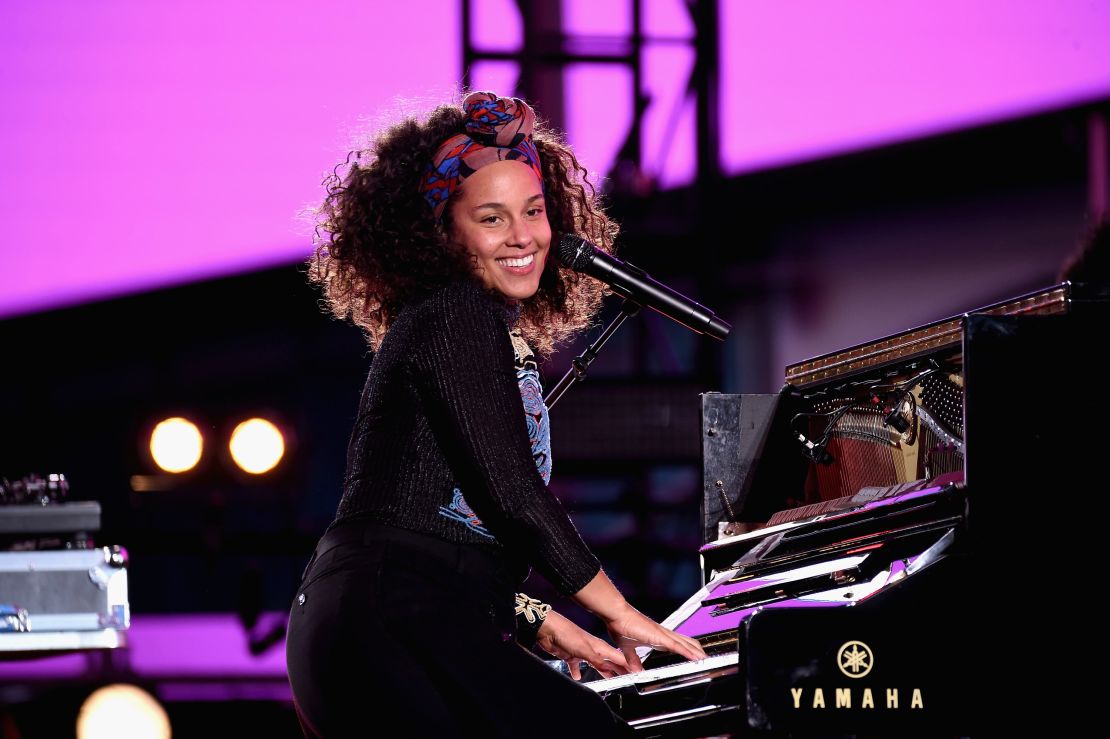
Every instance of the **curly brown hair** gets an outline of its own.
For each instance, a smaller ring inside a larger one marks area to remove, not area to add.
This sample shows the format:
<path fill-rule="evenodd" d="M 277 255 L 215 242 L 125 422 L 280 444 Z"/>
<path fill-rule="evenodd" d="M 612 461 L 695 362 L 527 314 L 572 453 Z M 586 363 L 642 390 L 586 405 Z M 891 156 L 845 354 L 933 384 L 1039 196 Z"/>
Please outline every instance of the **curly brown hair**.
<path fill-rule="evenodd" d="M 327 194 L 322 204 L 310 212 L 315 223 L 314 251 L 308 262 L 308 279 L 322 287 L 328 308 L 336 316 L 362 328 L 372 348 L 376 348 L 403 306 L 463 275 L 474 275 L 474 260 L 463 247 L 452 242 L 450 207 L 439 222 L 420 192 L 420 182 L 438 147 L 450 136 L 464 132 L 465 116 L 459 103 L 437 106 L 424 120 L 409 117 L 380 131 L 361 149 L 351 152 L 323 182 Z M 575 234 L 612 253 L 619 226 L 605 215 L 599 194 L 562 136 L 539 120 L 532 135 L 542 163 L 545 204 L 553 235 L 552 249 L 563 234 Z M 546 356 L 560 343 L 589 325 L 606 291 L 601 283 L 564 267 L 553 257 L 546 262 L 536 294 L 522 302 L 518 327 L 537 355 Z"/>

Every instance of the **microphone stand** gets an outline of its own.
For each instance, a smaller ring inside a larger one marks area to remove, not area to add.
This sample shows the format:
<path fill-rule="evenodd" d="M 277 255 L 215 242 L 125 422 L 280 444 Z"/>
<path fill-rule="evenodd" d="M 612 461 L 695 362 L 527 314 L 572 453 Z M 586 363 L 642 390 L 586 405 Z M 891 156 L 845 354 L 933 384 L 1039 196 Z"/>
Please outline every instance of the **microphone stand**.
<path fill-rule="evenodd" d="M 600 336 L 585 350 L 571 362 L 571 367 L 544 399 L 545 404 L 549 410 L 568 389 L 577 381 L 585 380 L 588 366 L 597 356 L 600 350 L 607 341 L 623 323 L 627 319 L 638 314 L 641 308 L 640 304 L 625 296 L 620 307 L 620 313 L 606 327 Z"/>

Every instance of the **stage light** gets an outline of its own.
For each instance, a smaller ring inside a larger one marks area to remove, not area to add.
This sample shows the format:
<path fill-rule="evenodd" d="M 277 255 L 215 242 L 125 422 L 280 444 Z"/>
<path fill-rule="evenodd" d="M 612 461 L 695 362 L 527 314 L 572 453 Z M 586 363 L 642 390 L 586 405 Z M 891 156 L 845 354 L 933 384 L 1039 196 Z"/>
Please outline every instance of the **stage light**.
<path fill-rule="evenodd" d="M 76 729 L 77 739 L 170 739 L 171 727 L 165 710 L 153 696 L 136 686 L 124 684 L 115 684 L 103 687 L 93 692 L 83 703 L 78 716 Z"/>
<path fill-rule="evenodd" d="M 274 468 L 282 458 L 285 448 L 284 439 L 279 429 L 271 422 L 261 418 L 253 418 L 239 424 L 232 433 L 229 445 L 231 456 L 239 467 L 250 474 L 262 474 Z"/>
<path fill-rule="evenodd" d="M 197 427 L 185 418 L 175 417 L 160 422 L 151 434 L 150 447 L 151 454 L 156 464 L 165 471 L 175 473 L 184 472 L 194 467 L 201 457 L 203 446 L 203 439 Z"/>

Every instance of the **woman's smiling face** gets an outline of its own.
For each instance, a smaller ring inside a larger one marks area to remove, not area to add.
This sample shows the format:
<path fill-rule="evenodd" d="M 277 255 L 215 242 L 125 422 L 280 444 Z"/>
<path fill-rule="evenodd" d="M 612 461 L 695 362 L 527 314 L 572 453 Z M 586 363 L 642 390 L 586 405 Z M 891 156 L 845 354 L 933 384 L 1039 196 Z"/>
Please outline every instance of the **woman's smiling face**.
<path fill-rule="evenodd" d="M 550 246 L 551 230 L 547 217 L 541 184 L 535 173 L 528 165 L 512 160 L 504 160 L 483 166 L 468 177 L 457 192 L 452 205 L 452 238 L 476 258 L 478 276 L 485 287 L 495 289 L 510 299 L 525 300 L 537 291 Z"/>

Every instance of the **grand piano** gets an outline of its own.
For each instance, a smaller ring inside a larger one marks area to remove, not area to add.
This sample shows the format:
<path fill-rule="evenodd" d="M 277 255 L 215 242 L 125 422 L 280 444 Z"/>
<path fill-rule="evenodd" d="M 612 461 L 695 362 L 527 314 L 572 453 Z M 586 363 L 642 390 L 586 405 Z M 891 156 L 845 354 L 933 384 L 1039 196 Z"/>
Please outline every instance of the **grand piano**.
<path fill-rule="evenodd" d="M 663 652 L 641 651 L 645 671 L 602 680 L 595 672 L 583 680 L 646 738 L 760 735 L 965 735 L 998 725 L 984 695 L 1023 696 L 1006 690 L 1015 671 L 1014 649 L 997 638 L 1015 606 L 1001 596 L 1028 586 L 1028 571 L 1018 576 L 1011 561 L 1038 558 L 1071 540 L 1042 525 L 1032 536 L 1029 516 L 1051 495 L 1080 489 L 1094 465 L 1090 429 L 1094 410 L 1070 396 L 1090 375 L 1107 336 L 1110 289 L 1067 283 L 789 366 L 783 391 L 772 395 L 705 394 L 701 397 L 703 468 L 703 586 L 662 623 L 701 642 L 709 658 L 693 663 Z M 1070 579 L 1067 569 L 1054 574 L 1054 583 Z M 1037 664 L 1058 665 L 1050 655 Z"/>

